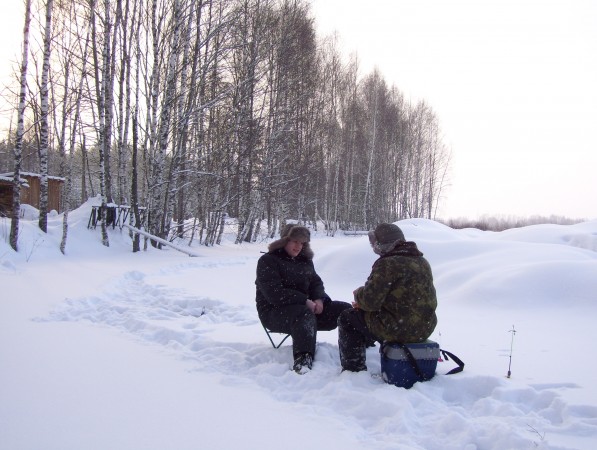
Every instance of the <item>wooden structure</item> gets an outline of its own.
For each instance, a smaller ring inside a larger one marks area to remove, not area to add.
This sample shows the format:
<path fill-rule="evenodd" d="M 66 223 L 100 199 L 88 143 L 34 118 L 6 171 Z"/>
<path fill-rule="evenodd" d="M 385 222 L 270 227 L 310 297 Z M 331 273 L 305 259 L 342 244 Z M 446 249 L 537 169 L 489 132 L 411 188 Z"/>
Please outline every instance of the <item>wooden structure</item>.
<path fill-rule="evenodd" d="M 106 226 L 112 225 L 113 230 L 117 226 L 122 227 L 128 219 L 131 213 L 131 206 L 127 205 L 116 205 L 112 203 L 106 205 Z M 101 205 L 93 205 L 88 224 L 88 228 L 94 228 L 94 230 L 101 219 L 101 215 L 102 209 Z M 140 218 L 142 224 L 145 224 L 145 219 L 146 207 L 139 207 Z"/>
<path fill-rule="evenodd" d="M 13 184 L 12 179 L 5 176 L 0 176 L 0 217 L 5 217 L 10 215 L 12 211 L 13 194 L 13 190 L 12 188 Z"/>
<path fill-rule="evenodd" d="M 27 204 L 39 209 L 40 202 L 41 182 L 41 174 L 26 172 L 21 172 L 21 185 L 20 196 L 21 204 Z M 0 215 L 10 217 L 12 213 L 13 199 L 13 180 L 14 174 L 10 173 L 0 174 Z M 62 210 L 62 204 L 61 191 L 65 179 L 61 177 L 48 176 L 48 211 L 55 210 L 60 213 Z"/>

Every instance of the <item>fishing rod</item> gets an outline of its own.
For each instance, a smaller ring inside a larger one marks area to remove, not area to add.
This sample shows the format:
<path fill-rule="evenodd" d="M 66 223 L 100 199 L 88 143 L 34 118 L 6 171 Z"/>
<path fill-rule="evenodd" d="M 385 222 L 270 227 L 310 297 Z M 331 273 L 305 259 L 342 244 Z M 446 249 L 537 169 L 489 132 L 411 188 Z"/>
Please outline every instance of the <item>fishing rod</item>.
<path fill-rule="evenodd" d="M 511 339 L 511 343 L 509 359 L 509 365 L 507 374 L 507 378 L 510 378 L 511 376 L 511 366 L 512 358 L 513 344 L 514 336 L 516 333 L 516 331 L 514 325 L 513 325 L 512 329 L 508 331 L 511 333 L 512 333 Z"/>

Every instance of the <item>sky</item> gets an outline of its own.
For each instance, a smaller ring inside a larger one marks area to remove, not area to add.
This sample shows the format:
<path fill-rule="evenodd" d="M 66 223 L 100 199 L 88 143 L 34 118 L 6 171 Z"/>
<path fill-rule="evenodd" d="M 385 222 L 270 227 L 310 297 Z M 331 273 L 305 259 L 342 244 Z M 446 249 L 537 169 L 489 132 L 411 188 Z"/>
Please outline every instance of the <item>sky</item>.
<path fill-rule="evenodd" d="M 336 331 L 320 332 L 312 371 L 301 376 L 293 372 L 290 339 L 276 350 L 270 344 L 258 320 L 254 300 L 255 264 L 269 241 L 234 246 L 235 227 L 226 225 L 222 245 L 209 248 L 193 243 L 194 258 L 170 248 L 133 254 L 128 231 L 109 228 L 110 247 L 101 246 L 100 229 L 87 230 L 92 200 L 70 214 L 66 256 L 59 252 L 63 216 L 51 214 L 46 235 L 37 228 L 37 211 L 25 207 L 21 222 L 18 254 L 6 244 L 10 220 L 0 218 L 0 450 L 210 449 L 225 450 L 301 450 L 307 448 L 335 450 L 502 450 L 506 449 L 593 450 L 597 439 L 597 364 L 591 344 L 597 340 L 595 292 L 597 288 L 597 220 L 569 226 L 539 225 L 496 233 L 476 230 L 454 230 L 433 221 L 414 219 L 397 222 L 408 240 L 414 240 L 432 266 L 438 297 L 438 325 L 430 338 L 464 360 L 464 372 L 444 375 L 456 365 L 451 361 L 438 362 L 435 378 L 406 390 L 383 382 L 378 346 L 367 349 L 367 372 L 341 374 Z M 332 299 L 350 301 L 352 291 L 365 282 L 375 257 L 365 236 L 325 235 L 312 229 L 315 267 Z"/>
<path fill-rule="evenodd" d="M 597 218 L 597 184 L 594 180 L 597 164 L 597 29 L 597 2 L 590 0 L 374 0 L 365 3 L 359 0 L 310 0 L 320 37 L 337 32 L 347 58 L 354 51 L 359 57 L 363 76 L 377 66 L 388 83 L 396 86 L 413 102 L 425 100 L 435 111 L 452 157 L 449 179 L 440 203 L 439 218 L 495 216 L 529 217 L 534 215 L 589 219 Z M 21 0 L 12 0 L 4 5 L 0 21 L 1 36 L 0 61 L 9 62 L 19 59 L 23 24 Z M 11 73 L 4 63 L 0 75 L 4 79 Z"/>
<path fill-rule="evenodd" d="M 558 215 L 573 218 L 597 218 L 594 200 L 597 196 L 597 133 L 597 2 L 590 0 L 375 0 L 364 3 L 358 0 L 311 0 L 320 35 L 327 35 L 336 31 L 346 54 L 357 52 L 364 75 L 377 66 L 388 83 L 396 85 L 413 102 L 425 100 L 435 111 L 444 135 L 444 141 L 453 152 L 450 185 L 441 209 L 443 217 L 495 215 Z"/>

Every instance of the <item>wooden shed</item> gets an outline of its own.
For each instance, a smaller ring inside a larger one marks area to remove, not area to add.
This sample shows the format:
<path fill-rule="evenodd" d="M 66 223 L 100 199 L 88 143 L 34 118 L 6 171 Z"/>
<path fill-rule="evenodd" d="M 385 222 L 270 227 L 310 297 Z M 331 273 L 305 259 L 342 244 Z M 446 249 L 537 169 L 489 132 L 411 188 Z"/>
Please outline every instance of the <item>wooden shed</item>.
<path fill-rule="evenodd" d="M 21 185 L 20 196 L 21 204 L 27 204 L 39 209 L 40 201 L 40 195 L 41 175 L 28 172 L 21 172 Z M 14 174 L 8 173 L 0 174 L 0 214 L 9 217 L 12 212 L 13 178 Z M 65 179 L 61 177 L 48 176 L 48 211 L 55 210 L 62 213 L 61 194 L 62 187 Z"/>

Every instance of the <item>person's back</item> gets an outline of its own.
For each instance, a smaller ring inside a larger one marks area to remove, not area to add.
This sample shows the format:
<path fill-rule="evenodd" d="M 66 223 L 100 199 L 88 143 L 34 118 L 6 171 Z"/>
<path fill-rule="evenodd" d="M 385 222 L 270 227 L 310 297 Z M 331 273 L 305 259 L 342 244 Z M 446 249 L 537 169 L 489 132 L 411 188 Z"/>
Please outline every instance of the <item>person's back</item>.
<path fill-rule="evenodd" d="M 366 284 L 356 297 L 359 306 L 364 312 L 365 322 L 372 333 L 385 340 L 397 342 L 422 342 L 430 336 L 438 322 L 435 312 L 437 305 L 436 294 L 430 265 L 413 242 L 401 242 L 391 251 L 383 255 L 374 263 L 371 274 Z"/>
<path fill-rule="evenodd" d="M 339 343 L 340 357 L 343 370 L 356 371 L 366 370 L 365 360 L 366 356 L 365 348 L 384 341 L 407 343 L 416 343 L 425 341 L 435 329 L 437 322 L 435 310 L 437 306 L 437 299 L 430 265 L 414 242 L 407 242 L 399 226 L 384 223 L 377 226 L 375 230 L 369 233 L 370 242 L 374 252 L 380 256 L 374 263 L 370 274 L 365 284 L 354 290 L 354 309 L 344 311 L 339 317 Z"/>

